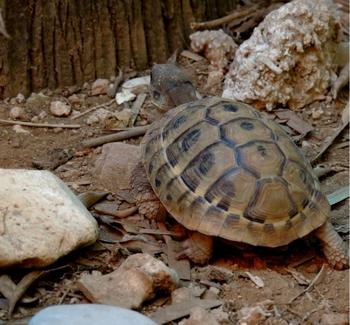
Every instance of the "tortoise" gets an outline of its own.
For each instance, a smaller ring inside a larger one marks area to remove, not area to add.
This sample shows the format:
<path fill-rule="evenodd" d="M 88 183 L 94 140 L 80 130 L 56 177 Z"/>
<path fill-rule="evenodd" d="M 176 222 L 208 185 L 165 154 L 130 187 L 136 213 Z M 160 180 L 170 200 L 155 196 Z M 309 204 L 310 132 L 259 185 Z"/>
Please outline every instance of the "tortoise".
<path fill-rule="evenodd" d="M 320 184 L 310 164 L 292 140 L 278 124 L 247 104 L 218 97 L 208 97 L 200 99 L 193 84 L 187 74 L 174 64 L 155 64 L 151 70 L 150 92 L 152 100 L 161 110 L 166 112 L 160 120 L 153 123 L 141 142 L 142 161 L 134 171 L 133 189 L 140 211 L 149 217 L 158 217 L 168 212 L 181 224 L 191 232 L 181 256 L 186 256 L 196 263 L 206 263 L 212 252 L 212 237 L 219 237 L 232 242 L 245 243 L 255 246 L 276 247 L 284 246 L 297 239 L 305 236 L 312 232 L 322 243 L 323 251 L 330 265 L 337 269 L 345 268 L 349 264 L 347 247 L 329 222 L 330 206 L 325 195 L 320 191 Z"/>

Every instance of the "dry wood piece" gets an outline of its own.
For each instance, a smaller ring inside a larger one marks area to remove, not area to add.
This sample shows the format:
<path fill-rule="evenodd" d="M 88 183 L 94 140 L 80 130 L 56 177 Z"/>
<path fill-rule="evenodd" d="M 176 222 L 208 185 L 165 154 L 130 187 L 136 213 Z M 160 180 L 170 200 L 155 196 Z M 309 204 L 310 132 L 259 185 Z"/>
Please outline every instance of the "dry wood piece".
<path fill-rule="evenodd" d="M 143 93 L 138 94 L 138 95 L 131 108 L 131 117 L 130 126 L 133 126 L 136 120 L 140 110 L 147 96 L 147 94 Z"/>
<path fill-rule="evenodd" d="M 81 126 L 82 125 L 74 124 L 55 124 L 39 123 L 27 122 L 19 121 L 15 121 L 0 119 L 0 124 L 3 123 L 3 124 L 20 125 L 32 127 L 49 128 L 80 128 Z"/>
<path fill-rule="evenodd" d="M 204 59 L 205 58 L 193 52 L 186 50 L 185 50 L 181 52 L 180 55 L 186 58 L 190 59 L 194 61 L 200 61 Z"/>
<path fill-rule="evenodd" d="M 150 315 L 150 318 L 154 320 L 157 324 L 164 324 L 186 316 L 190 314 L 192 308 L 197 306 L 207 309 L 212 308 L 220 306 L 223 302 L 219 300 L 201 299 L 191 299 L 191 300 L 173 304 L 158 309 L 157 311 Z"/>
<path fill-rule="evenodd" d="M 124 78 L 122 69 L 118 68 L 119 72 L 118 71 L 118 76 L 116 77 L 112 88 L 108 89 L 107 94 L 110 98 L 115 98 L 115 96 L 117 92 L 118 88 L 120 84 L 123 80 L 123 78 Z"/>
<path fill-rule="evenodd" d="M 99 213 L 117 217 L 118 218 L 125 218 L 130 216 L 136 212 L 137 212 L 138 208 L 136 207 L 131 207 L 126 209 L 114 211 L 115 212 L 109 211 L 107 210 L 99 207 L 95 207 L 95 211 Z"/>
<path fill-rule="evenodd" d="M 107 143 L 119 141 L 128 139 L 133 137 L 140 136 L 145 134 L 149 127 L 147 124 L 146 126 L 144 126 L 134 127 L 124 131 L 122 131 L 118 133 L 104 136 L 93 139 L 87 140 L 83 142 L 83 146 L 87 148 L 88 147 L 93 147 L 101 145 Z"/>
<path fill-rule="evenodd" d="M 312 159 L 311 158 L 311 163 L 315 163 L 328 149 L 333 143 L 335 140 L 342 132 L 347 126 L 349 123 L 349 102 L 348 102 L 342 113 L 342 122 L 340 126 L 336 129 L 334 133 L 327 142 L 324 143 L 324 144 L 317 155 Z"/>
<path fill-rule="evenodd" d="M 79 118 L 99 108 L 100 108 L 104 107 L 109 106 L 115 102 L 115 99 L 113 99 L 105 103 L 94 106 L 83 112 L 78 114 L 71 118 L 74 120 Z"/>
<path fill-rule="evenodd" d="M 305 135 L 314 129 L 313 128 L 309 123 L 308 123 L 303 120 L 294 112 L 290 110 L 285 109 L 283 110 L 279 110 L 275 111 L 275 113 L 279 119 L 286 120 L 287 120 L 286 124 L 291 128 L 298 132 L 299 133 Z"/>

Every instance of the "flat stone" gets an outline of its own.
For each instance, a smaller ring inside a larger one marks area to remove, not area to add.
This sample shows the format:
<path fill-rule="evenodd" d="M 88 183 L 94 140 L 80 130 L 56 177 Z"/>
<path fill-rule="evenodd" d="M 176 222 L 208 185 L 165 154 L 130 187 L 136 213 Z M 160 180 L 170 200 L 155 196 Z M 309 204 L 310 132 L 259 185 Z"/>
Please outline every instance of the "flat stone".
<path fill-rule="evenodd" d="M 182 325 L 219 325 L 218 321 L 206 310 L 201 307 L 197 306 L 192 308 L 190 314 L 190 318 L 184 321 Z"/>
<path fill-rule="evenodd" d="M 23 267 L 44 267 L 54 262 L 59 258 L 78 248 L 95 242 L 98 237 L 98 227 L 96 221 L 85 207 L 64 183 L 58 177 L 47 171 L 4 169 L 0 169 L 0 215 L 0 267 L 18 266 Z"/>
<path fill-rule="evenodd" d="M 157 325 L 156 323 L 147 317 L 137 312 L 128 309 L 106 305 L 92 304 L 79 304 L 75 305 L 60 305 L 47 307 L 40 311 L 29 321 L 28 325 L 61 325 L 63 324 L 78 325 L 84 324 L 85 325 L 107 324 L 122 325 L 126 324 L 131 325 Z"/>
<path fill-rule="evenodd" d="M 123 197 L 126 195 L 130 196 L 132 172 L 140 160 L 140 150 L 139 146 L 121 143 L 110 143 L 103 145 L 101 154 L 97 159 L 95 163 L 95 173 L 94 173 L 98 183 L 105 189 Z"/>

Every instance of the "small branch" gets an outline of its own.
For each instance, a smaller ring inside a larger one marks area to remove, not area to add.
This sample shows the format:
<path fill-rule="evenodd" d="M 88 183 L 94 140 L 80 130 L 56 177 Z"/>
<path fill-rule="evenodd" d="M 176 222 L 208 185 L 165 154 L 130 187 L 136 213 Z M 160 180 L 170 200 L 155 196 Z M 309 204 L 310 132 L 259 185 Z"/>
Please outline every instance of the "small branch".
<path fill-rule="evenodd" d="M 124 77 L 122 69 L 118 68 L 119 72 L 117 77 L 116 77 L 112 88 L 108 89 L 107 94 L 110 98 L 114 98 L 117 92 L 118 88 L 120 84 L 123 80 Z"/>
<path fill-rule="evenodd" d="M 191 28 L 191 29 L 195 30 L 202 29 L 213 29 L 223 25 L 231 22 L 231 21 L 251 13 L 256 11 L 259 7 L 259 5 L 255 5 L 238 11 L 234 11 L 234 12 L 228 15 L 214 20 L 203 22 L 197 23 L 199 22 L 194 22 L 190 24 Z"/>
<path fill-rule="evenodd" d="M 100 108 L 111 105 L 111 103 L 112 105 L 115 101 L 114 97 L 113 99 L 105 103 L 97 105 L 93 107 L 92 107 L 85 111 L 79 114 L 78 114 L 71 118 L 73 120 L 77 119 L 99 108 Z"/>
<path fill-rule="evenodd" d="M 133 137 L 140 136 L 145 134 L 149 127 L 149 125 L 145 125 L 147 126 L 142 126 L 131 128 L 128 130 L 122 131 L 118 133 L 104 136 L 84 141 L 83 144 L 84 147 L 93 147 L 101 145 L 107 143 L 125 140 Z"/>
<path fill-rule="evenodd" d="M 317 155 L 312 159 L 310 160 L 311 164 L 315 163 L 328 149 L 333 143 L 335 140 L 342 132 L 347 126 L 349 123 L 349 101 L 344 109 L 342 117 L 342 124 L 336 129 L 334 133 L 330 138 L 322 147 Z"/>
<path fill-rule="evenodd" d="M 49 128 L 70 128 L 70 129 L 75 128 L 79 128 L 82 126 L 78 124 L 53 124 L 39 123 L 27 122 L 19 121 L 15 121 L 0 119 L 0 123 L 14 125 L 18 125 L 34 127 Z"/>

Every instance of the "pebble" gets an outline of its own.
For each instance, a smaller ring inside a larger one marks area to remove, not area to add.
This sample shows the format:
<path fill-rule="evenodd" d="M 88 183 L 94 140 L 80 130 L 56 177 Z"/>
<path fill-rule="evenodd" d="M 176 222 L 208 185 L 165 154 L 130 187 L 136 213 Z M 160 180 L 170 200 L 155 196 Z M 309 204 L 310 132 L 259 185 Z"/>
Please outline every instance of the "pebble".
<path fill-rule="evenodd" d="M 42 110 L 39 114 L 38 117 L 41 121 L 42 120 L 48 116 L 46 115 L 48 115 L 46 111 Z"/>
<path fill-rule="evenodd" d="M 29 322 L 28 325 L 64 325 L 62 324 L 71 325 L 83 325 L 109 324 L 122 325 L 157 325 L 154 321 L 138 312 L 123 308 L 98 304 L 74 304 L 72 305 L 60 305 L 47 307 L 38 312 Z"/>
<path fill-rule="evenodd" d="M 9 113 L 9 117 L 12 119 L 17 120 L 15 119 L 24 120 L 25 118 L 25 112 L 24 108 L 17 106 L 13 106 L 15 107 L 12 107 Z"/>
<path fill-rule="evenodd" d="M 316 120 L 320 118 L 324 113 L 324 112 L 322 108 L 314 108 L 312 109 L 312 113 L 311 115 L 314 120 Z"/>
<path fill-rule="evenodd" d="M 113 115 L 113 113 L 103 108 L 101 108 L 91 113 L 91 114 L 86 120 L 86 124 L 89 125 L 95 124 L 98 123 L 104 123 L 105 120 Z"/>
<path fill-rule="evenodd" d="M 17 133 L 27 134 L 31 134 L 31 132 L 25 129 L 20 125 L 15 125 L 11 128 Z"/>
<path fill-rule="evenodd" d="M 90 91 L 91 96 L 93 96 L 107 94 L 108 88 L 110 83 L 108 79 L 98 79 L 94 81 L 91 87 L 91 93 Z"/>
<path fill-rule="evenodd" d="M 198 306 L 191 309 L 190 318 L 182 322 L 179 323 L 182 325 L 219 325 L 218 321 L 209 312 L 203 308 Z"/>
<path fill-rule="evenodd" d="M 77 95 L 75 94 L 74 94 L 70 96 L 69 95 L 68 100 L 72 106 L 77 107 L 81 106 L 83 102 L 83 99 Z"/>
<path fill-rule="evenodd" d="M 25 102 L 25 96 L 23 94 L 19 93 L 16 97 L 10 99 L 10 104 L 13 105 L 17 104 L 21 104 Z"/>
<path fill-rule="evenodd" d="M 124 91 L 120 92 L 117 93 L 115 98 L 118 105 L 120 105 L 126 102 L 134 100 L 136 97 L 136 95 L 128 90 L 122 90 Z"/>
<path fill-rule="evenodd" d="M 176 289 L 172 292 L 171 296 L 173 305 L 175 303 L 179 303 L 181 302 L 190 300 L 195 298 L 190 289 L 186 287 L 183 287 Z"/>
<path fill-rule="evenodd" d="M 60 101 L 54 101 L 50 103 L 50 111 L 52 114 L 53 115 L 57 117 L 64 117 L 68 116 L 71 112 L 71 107 L 65 103 Z"/>

